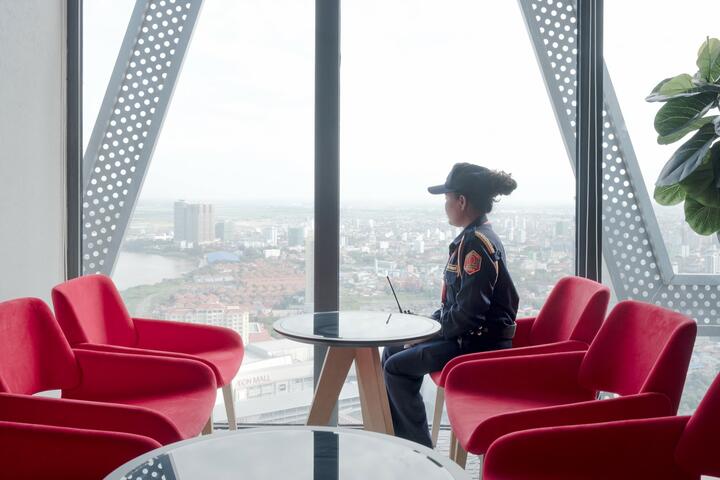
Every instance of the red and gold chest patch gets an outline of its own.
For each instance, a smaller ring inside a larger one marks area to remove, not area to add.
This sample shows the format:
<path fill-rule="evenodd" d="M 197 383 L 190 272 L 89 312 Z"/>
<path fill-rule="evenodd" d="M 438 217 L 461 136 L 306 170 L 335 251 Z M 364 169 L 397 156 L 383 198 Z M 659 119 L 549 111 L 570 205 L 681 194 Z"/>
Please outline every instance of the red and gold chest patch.
<path fill-rule="evenodd" d="M 471 250 L 465 257 L 463 268 L 466 274 L 471 275 L 479 271 L 481 266 L 482 259 L 481 255 L 474 250 Z"/>

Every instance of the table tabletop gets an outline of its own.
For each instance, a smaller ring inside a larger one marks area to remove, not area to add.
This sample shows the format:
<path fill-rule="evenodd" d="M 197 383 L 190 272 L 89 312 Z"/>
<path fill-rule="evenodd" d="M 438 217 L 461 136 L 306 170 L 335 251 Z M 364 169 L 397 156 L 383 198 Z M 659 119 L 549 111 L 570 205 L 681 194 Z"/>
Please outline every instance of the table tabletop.
<path fill-rule="evenodd" d="M 415 343 L 435 336 L 440 330 L 440 323 L 427 317 L 417 315 L 374 311 L 334 311 L 306 314 L 286 317 L 276 321 L 273 325 L 274 330 L 284 336 L 299 342 L 333 346 L 356 347 L 368 347 Z"/>
<path fill-rule="evenodd" d="M 426 480 L 470 480 L 464 470 L 451 460 L 424 446 L 399 438 L 360 430 L 324 427 L 281 427 L 254 428 L 233 432 L 220 432 L 179 442 L 149 452 L 123 465 L 107 476 L 105 480 L 146 480 L 162 478 L 169 480 L 221 479 L 265 480 L 269 479 L 326 480 L 386 480 L 402 478 L 420 478 Z"/>

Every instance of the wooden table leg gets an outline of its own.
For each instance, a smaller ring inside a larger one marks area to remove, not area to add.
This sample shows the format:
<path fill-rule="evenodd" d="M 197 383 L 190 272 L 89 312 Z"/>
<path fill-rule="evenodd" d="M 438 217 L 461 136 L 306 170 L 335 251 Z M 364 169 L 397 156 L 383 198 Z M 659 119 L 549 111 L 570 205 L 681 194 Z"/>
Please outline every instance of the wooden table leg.
<path fill-rule="evenodd" d="M 355 352 L 356 366 L 364 427 L 366 430 L 394 435 L 388 398 L 383 376 L 378 348 L 373 346 L 368 348 L 357 348 Z"/>
<path fill-rule="evenodd" d="M 355 349 L 351 348 L 333 347 L 329 347 L 322 368 L 315 391 L 312 403 L 306 424 L 313 426 L 327 426 L 343 385 L 346 379 L 353 360 L 355 356 Z"/>

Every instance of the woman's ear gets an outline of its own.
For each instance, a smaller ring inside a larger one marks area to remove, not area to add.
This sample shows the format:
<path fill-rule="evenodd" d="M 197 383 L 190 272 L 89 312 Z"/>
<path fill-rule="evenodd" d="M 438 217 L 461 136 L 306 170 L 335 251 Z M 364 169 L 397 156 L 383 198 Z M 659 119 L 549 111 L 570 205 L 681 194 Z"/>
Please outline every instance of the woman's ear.
<path fill-rule="evenodd" d="M 458 199 L 459 205 L 461 211 L 465 211 L 467 207 L 468 203 L 467 202 L 467 198 L 463 195 L 458 195 Z"/>

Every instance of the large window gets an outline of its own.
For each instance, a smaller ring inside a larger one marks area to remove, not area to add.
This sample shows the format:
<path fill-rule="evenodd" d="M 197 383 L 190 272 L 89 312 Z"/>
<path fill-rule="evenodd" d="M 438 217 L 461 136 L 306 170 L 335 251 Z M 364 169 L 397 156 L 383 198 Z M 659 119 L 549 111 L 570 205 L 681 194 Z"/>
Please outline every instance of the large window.
<path fill-rule="evenodd" d="M 575 185 L 571 163 L 548 96 L 523 14 L 523 5 L 516 2 L 496 2 L 492 6 L 472 0 L 433 1 L 395 0 L 345 0 L 342 10 L 341 124 L 341 250 L 340 295 L 342 308 L 358 309 L 398 310 L 385 277 L 391 278 L 403 308 L 428 316 L 439 307 L 442 275 L 449 244 L 460 231 L 447 223 L 442 196 L 430 196 L 426 187 L 443 182 L 454 162 L 470 162 L 510 172 L 519 184 L 510 197 L 500 197 L 489 218 L 506 247 L 510 272 L 521 295 L 518 316 L 535 316 L 556 280 L 574 272 L 574 205 Z M 556 34 L 572 43 L 575 33 L 569 10 L 556 12 L 558 22 L 563 21 Z M 575 53 L 570 48 L 557 63 L 557 72 L 572 79 Z M 428 378 L 422 390 L 429 418 L 433 418 L 434 386 Z M 568 84 L 566 108 L 573 108 L 574 86 Z M 541 27 L 533 16 L 527 19 L 534 33 Z"/>
<path fill-rule="evenodd" d="M 273 336 L 273 320 L 313 309 L 314 265 L 324 259 L 314 257 L 314 140 L 335 130 L 314 132 L 315 3 L 311 0 L 205 0 L 198 18 L 198 0 L 85 0 L 84 5 L 84 104 L 85 145 L 82 258 L 85 272 L 111 273 L 133 315 L 228 326 L 241 333 L 248 352 L 235 384 L 240 422 L 303 422 L 312 397 L 313 369 L 319 362 L 312 347 Z M 442 182 L 453 163 L 466 161 L 513 173 L 519 189 L 496 205 L 490 217 L 507 250 L 510 271 L 521 295 L 519 317 L 536 314 L 556 280 L 575 271 L 575 182 L 569 159 L 575 156 L 578 41 L 575 1 L 555 0 L 484 3 L 471 0 L 345 0 L 341 10 L 340 181 L 340 231 L 318 233 L 318 239 L 338 232 L 340 260 L 339 289 L 341 309 L 396 309 L 384 276 L 391 276 L 403 307 L 425 315 L 437 308 L 447 245 L 459 231 L 447 224 L 441 198 L 429 196 L 426 186 Z M 720 324 L 720 250 L 716 236 L 699 236 L 686 225 L 681 207 L 662 207 L 652 200 L 654 178 L 677 146 L 658 146 L 652 122 L 658 107 L 644 98 L 664 77 L 695 72 L 695 55 L 705 36 L 718 37 L 711 22 L 718 7 L 708 0 L 698 0 L 684 10 L 665 0 L 649 9 L 625 2 L 605 2 L 605 56 L 608 68 L 603 115 L 603 223 L 604 281 L 613 287 L 615 299 L 635 298 L 679 310 L 697 319 L 701 328 L 681 410 L 690 412 L 718 370 L 719 343 L 712 335 Z M 361 422 L 355 377 L 351 374 L 340 397 L 339 423 Z M 423 391 L 430 412 L 435 394 L 429 381 Z"/>
<path fill-rule="evenodd" d="M 102 101 L 107 85 L 120 90 L 122 102 L 109 108 L 120 110 L 121 118 L 112 117 L 108 135 L 95 158 L 92 150 L 84 158 L 101 168 L 109 161 L 129 158 L 133 166 L 143 161 L 140 147 L 129 150 L 114 130 L 141 120 L 161 121 L 162 101 L 155 105 L 156 110 L 123 110 L 125 105 L 162 93 L 157 85 L 171 88 L 173 74 L 177 79 L 161 130 L 146 135 L 142 149 L 154 149 L 144 179 L 136 174 L 132 180 L 143 184 L 135 199 L 130 191 L 115 223 L 117 230 L 128 221 L 113 267 L 93 261 L 98 242 L 93 243 L 94 221 L 97 182 L 86 193 L 85 272 L 102 271 L 111 273 L 132 315 L 137 316 L 224 326 L 240 332 L 246 347 L 241 371 L 233 382 L 239 423 L 304 422 L 313 392 L 313 346 L 278 338 L 270 327 L 277 318 L 313 309 L 313 145 L 314 1 L 290 0 L 267 2 L 219 0 L 205 1 L 194 28 L 183 15 L 191 15 L 190 3 L 163 0 L 85 1 L 85 140 L 92 145 L 92 128 L 105 129 Z M 119 52 L 121 62 L 128 46 L 122 44 L 128 23 L 135 38 L 137 8 L 144 8 L 140 33 L 128 67 L 119 84 L 112 72 Z M 182 49 L 182 32 L 194 29 L 180 72 L 172 70 Z M 226 413 L 219 395 L 214 420 L 222 422 Z M 159 77 L 153 93 L 146 90 L 155 83 L 142 83 L 149 76 Z M 164 60 L 175 62 L 166 70 Z"/>

